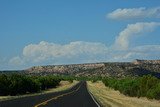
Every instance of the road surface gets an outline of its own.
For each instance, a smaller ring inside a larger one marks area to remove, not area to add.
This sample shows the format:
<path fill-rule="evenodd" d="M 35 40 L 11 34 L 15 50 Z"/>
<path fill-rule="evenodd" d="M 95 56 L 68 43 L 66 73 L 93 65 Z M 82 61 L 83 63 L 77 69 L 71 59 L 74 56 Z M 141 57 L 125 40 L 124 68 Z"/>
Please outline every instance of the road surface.
<path fill-rule="evenodd" d="M 82 81 L 84 82 L 79 82 L 78 84 L 73 87 L 69 89 L 64 91 L 51 93 L 45 94 L 34 96 L 27 97 L 21 98 L 5 101 L 1 101 L 0 103 L 0 107 L 100 107 L 99 105 L 89 93 L 86 86 L 86 82 Z"/>

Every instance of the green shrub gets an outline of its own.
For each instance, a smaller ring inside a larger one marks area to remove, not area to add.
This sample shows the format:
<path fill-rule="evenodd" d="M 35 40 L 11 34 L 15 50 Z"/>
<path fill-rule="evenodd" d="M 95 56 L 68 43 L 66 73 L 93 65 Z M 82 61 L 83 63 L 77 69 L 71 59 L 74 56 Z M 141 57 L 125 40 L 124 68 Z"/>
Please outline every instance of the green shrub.
<path fill-rule="evenodd" d="M 9 90 L 10 81 L 6 75 L 2 74 L 1 76 L 0 74 L 0 95 L 8 95 L 10 90 L 10 88 Z"/>
<path fill-rule="evenodd" d="M 40 77 L 36 80 L 42 85 L 40 86 L 42 91 L 43 90 L 50 88 L 53 88 L 57 86 L 58 84 L 59 86 L 60 79 L 55 78 L 51 76 L 44 76 Z"/>
<path fill-rule="evenodd" d="M 59 86 L 59 83 L 61 79 L 60 79 L 55 76 L 36 76 L 38 77 L 33 76 L 29 76 L 17 74 L 5 75 L 7 74 L 0 74 L 0 95 L 15 95 L 29 93 L 39 92 L 40 90 L 44 90 L 49 88 L 53 88 L 57 86 L 58 84 Z"/>
<path fill-rule="evenodd" d="M 148 90 L 147 94 L 147 98 L 154 99 L 160 99 L 160 84 L 159 82 L 156 86 L 149 90 Z"/>
<path fill-rule="evenodd" d="M 140 96 L 146 96 L 146 95 L 148 91 L 149 90 L 155 87 L 155 85 L 159 83 L 159 79 L 157 79 L 157 78 L 150 75 L 145 76 L 141 77 L 139 83 L 140 81 L 140 86 L 139 84 L 140 88 Z"/>
<path fill-rule="evenodd" d="M 160 80 L 157 78 L 150 75 L 146 75 L 146 76 L 135 78 L 127 78 L 121 79 L 109 78 L 105 78 L 101 81 L 106 85 L 104 86 L 107 86 L 116 90 L 118 90 L 125 95 L 131 96 L 144 97 L 151 98 L 151 99 L 155 98 L 156 99 L 160 99 Z"/>

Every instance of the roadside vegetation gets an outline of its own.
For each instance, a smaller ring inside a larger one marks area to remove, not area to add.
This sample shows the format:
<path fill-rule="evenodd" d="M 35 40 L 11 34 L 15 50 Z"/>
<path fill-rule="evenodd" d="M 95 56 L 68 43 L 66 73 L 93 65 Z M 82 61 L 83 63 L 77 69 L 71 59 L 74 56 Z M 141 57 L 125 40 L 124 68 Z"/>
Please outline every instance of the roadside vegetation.
<path fill-rule="evenodd" d="M 118 91 L 123 94 L 127 96 L 134 97 L 146 97 L 150 99 L 153 99 L 160 100 L 160 79 L 154 76 L 150 75 L 145 75 L 141 77 L 124 77 L 122 78 L 108 77 L 95 76 L 89 77 L 82 77 L 87 81 L 92 81 L 90 82 L 94 83 L 98 81 L 102 81 L 105 85 L 105 86 Z"/>
<path fill-rule="evenodd" d="M 146 75 L 142 77 L 136 77 L 128 78 L 130 77 L 120 78 L 107 77 L 95 76 L 84 76 L 78 77 L 66 75 L 28 75 L 12 73 L 13 74 L 0 74 L 0 96 L 4 96 L 11 95 L 11 96 L 20 95 L 31 93 L 35 93 L 54 88 L 59 86 L 61 81 L 67 81 L 72 84 L 73 80 L 82 81 L 80 80 L 86 81 L 90 81 L 93 83 L 95 83 L 97 81 L 102 81 L 105 85 L 105 86 L 118 91 L 123 94 L 127 96 L 136 97 L 146 97 L 150 99 L 155 99 L 160 100 L 160 79 L 150 75 Z"/>
<path fill-rule="evenodd" d="M 153 99 L 160 100 L 160 79 L 156 77 L 149 75 L 145 75 L 141 77 L 127 77 L 121 78 L 107 77 L 103 77 L 103 78 L 99 76 L 91 77 L 86 80 L 88 80 L 92 82 L 93 83 L 97 82 L 98 81 L 102 81 L 105 85 L 105 86 L 118 91 L 123 94 L 127 96 L 134 97 L 146 97 L 150 99 Z"/>
<path fill-rule="evenodd" d="M 103 78 L 102 80 L 105 85 L 106 86 L 111 88 L 115 90 L 117 90 L 121 93 L 128 96 L 135 97 L 146 97 L 150 99 L 155 99 L 160 100 L 160 79 L 157 78 L 150 75 L 146 75 L 142 77 L 132 78 L 126 78 L 122 79 L 110 78 Z"/>
<path fill-rule="evenodd" d="M 160 107 L 160 103 L 159 100 L 152 99 L 148 99 L 145 97 L 139 97 L 141 98 L 127 96 L 121 93 L 117 90 L 117 91 L 111 88 L 105 86 L 103 82 L 101 81 L 94 82 L 94 83 L 90 81 L 88 81 L 87 84 L 88 89 L 99 103 L 102 107 Z"/>
<path fill-rule="evenodd" d="M 73 81 L 73 77 L 67 76 L 55 76 L 51 75 L 47 76 L 33 76 L 29 75 L 13 74 L 0 74 L 0 96 L 5 96 L 10 95 L 12 96 L 25 94 L 30 93 L 35 93 L 40 92 L 47 89 L 54 88 L 60 85 L 60 81 L 69 81 L 71 84 Z"/>

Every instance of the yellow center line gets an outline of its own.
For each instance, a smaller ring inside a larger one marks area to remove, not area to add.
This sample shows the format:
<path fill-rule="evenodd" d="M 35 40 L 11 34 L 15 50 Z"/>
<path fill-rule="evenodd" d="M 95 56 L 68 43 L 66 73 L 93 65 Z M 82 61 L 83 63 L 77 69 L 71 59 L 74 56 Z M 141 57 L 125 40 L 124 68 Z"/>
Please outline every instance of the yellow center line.
<path fill-rule="evenodd" d="M 49 102 L 53 100 L 55 100 L 59 98 L 73 93 L 79 90 L 82 84 L 81 82 L 81 84 L 77 89 L 70 92 L 59 95 L 51 98 L 45 101 L 34 106 L 34 107 L 38 107 L 42 105 L 45 105 Z"/>

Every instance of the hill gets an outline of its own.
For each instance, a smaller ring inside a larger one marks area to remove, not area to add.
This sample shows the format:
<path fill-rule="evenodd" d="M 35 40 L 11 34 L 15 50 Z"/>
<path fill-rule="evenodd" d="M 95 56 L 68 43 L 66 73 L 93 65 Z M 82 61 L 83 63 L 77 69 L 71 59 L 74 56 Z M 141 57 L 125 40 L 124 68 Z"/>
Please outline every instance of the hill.
<path fill-rule="evenodd" d="M 67 75 L 84 76 L 111 76 L 118 77 L 135 76 L 140 76 L 148 74 L 150 74 L 160 78 L 160 60 L 138 60 L 138 59 L 132 62 L 110 62 L 94 63 L 80 64 L 62 65 L 55 65 L 39 66 L 35 66 L 28 69 L 24 70 L 26 74 L 38 74 L 42 75 L 51 74 L 63 74 Z"/>

